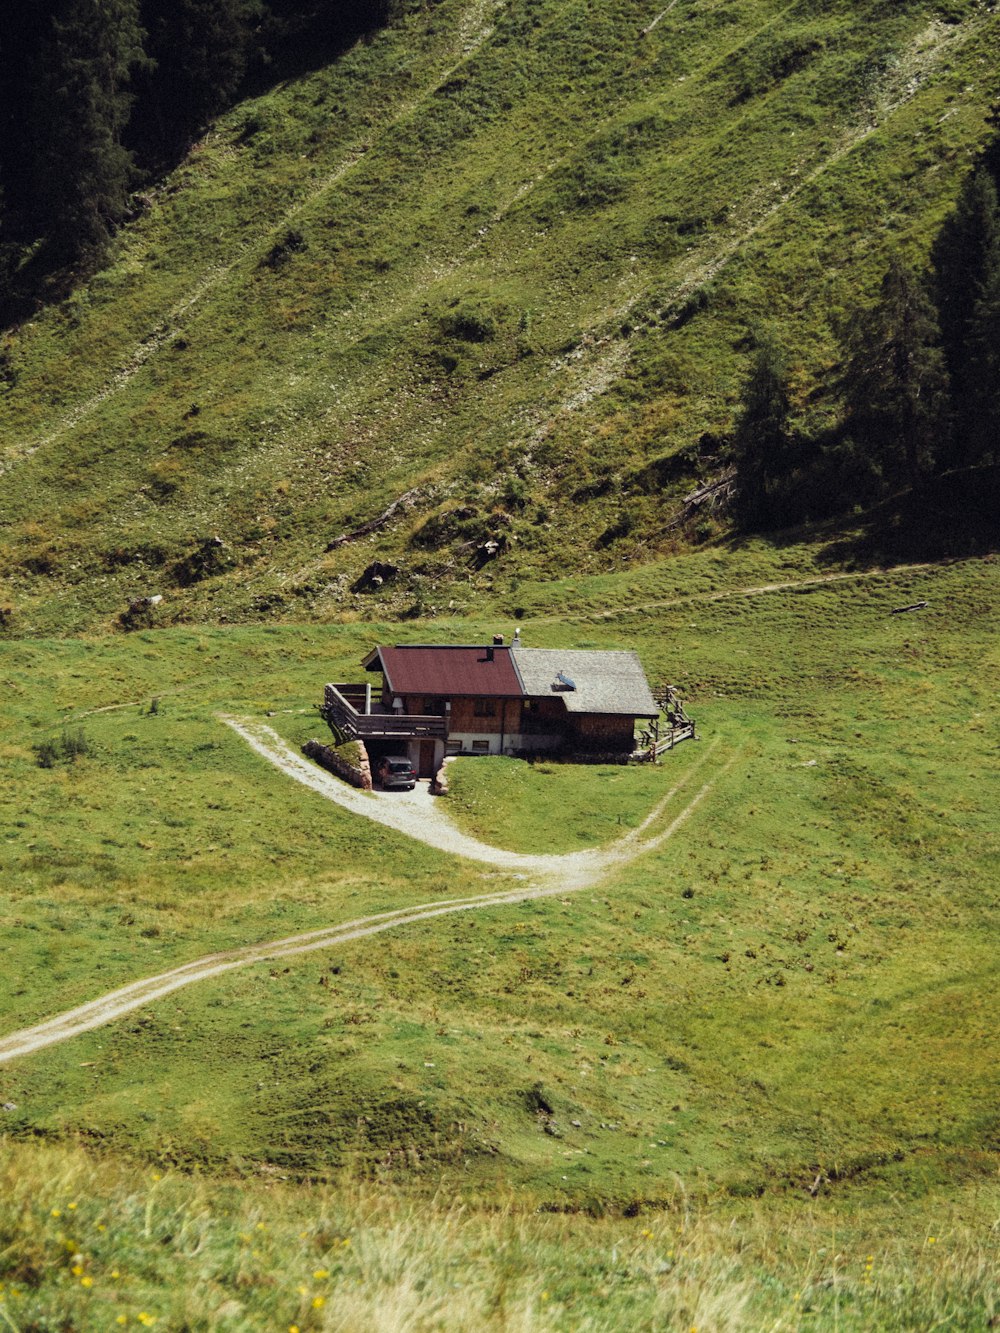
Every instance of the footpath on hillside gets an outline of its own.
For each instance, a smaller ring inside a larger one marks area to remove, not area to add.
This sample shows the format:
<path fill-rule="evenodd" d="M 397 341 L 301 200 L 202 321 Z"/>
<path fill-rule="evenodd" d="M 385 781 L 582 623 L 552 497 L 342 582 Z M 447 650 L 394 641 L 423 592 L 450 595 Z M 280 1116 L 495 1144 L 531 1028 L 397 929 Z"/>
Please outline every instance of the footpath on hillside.
<path fill-rule="evenodd" d="M 662 830 L 648 835 L 648 831 L 716 753 L 719 743 L 715 741 L 677 783 L 665 795 L 639 827 L 605 848 L 558 855 L 530 856 L 495 848 L 461 833 L 441 810 L 389 802 L 352 788 L 303 759 L 272 728 L 256 720 L 227 716 L 221 718 L 259 754 L 286 774 L 345 809 L 447 853 L 521 875 L 532 881 L 517 889 L 449 899 L 378 914 L 272 941 L 215 953 L 127 985 L 38 1024 L 0 1038 L 0 1065 L 106 1024 L 190 984 L 220 976 L 236 968 L 332 947 L 410 924 L 457 912 L 487 909 L 575 891 L 595 885 L 613 869 L 661 846 L 678 831 L 735 761 L 736 755 L 717 768 Z"/>

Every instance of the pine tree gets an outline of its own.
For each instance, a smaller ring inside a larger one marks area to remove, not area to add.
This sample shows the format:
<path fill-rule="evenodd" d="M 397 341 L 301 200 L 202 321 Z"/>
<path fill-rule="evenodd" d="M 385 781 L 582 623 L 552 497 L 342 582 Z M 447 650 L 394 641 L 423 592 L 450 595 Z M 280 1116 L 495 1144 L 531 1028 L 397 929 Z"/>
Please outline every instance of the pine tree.
<path fill-rule="evenodd" d="M 935 310 L 923 285 L 898 257 L 894 257 L 883 281 L 877 306 L 859 323 L 845 378 L 847 409 L 847 432 L 866 452 L 888 484 L 915 484 L 930 472 L 936 459 L 947 452 L 949 421 L 948 379 Z"/>
<path fill-rule="evenodd" d="M 26 224 L 27 216 L 33 212 L 30 199 L 32 170 L 31 165 L 34 137 L 30 118 L 35 72 L 42 36 L 51 20 L 51 15 L 45 12 L 52 5 L 30 4 L 9 5 L 0 28 L 0 178 L 4 191 L 3 223 L 5 236 L 13 242 L 35 239 L 36 229 Z"/>
<path fill-rule="evenodd" d="M 184 149 L 209 120 L 231 103 L 243 80 L 254 48 L 254 34 L 262 15 L 260 0 L 142 0 L 141 17 L 148 35 L 146 44 L 151 63 L 139 79 L 139 101 L 129 130 L 129 140 L 137 145 L 146 160 L 164 160 Z"/>
<path fill-rule="evenodd" d="M 12 294 L 13 279 L 18 257 L 18 246 L 13 238 L 2 186 L 0 186 L 0 313 L 5 313 L 8 309 Z"/>
<path fill-rule="evenodd" d="M 27 128 L 32 150 L 32 196 L 40 233 L 47 236 L 58 260 L 65 262 L 92 261 L 102 253 L 113 228 L 126 212 L 133 175 L 132 157 L 121 141 L 132 103 L 131 73 L 144 59 L 137 0 L 62 0 L 41 42 L 33 68 L 33 96 L 28 109 Z"/>
<path fill-rule="evenodd" d="M 760 343 L 742 396 L 740 413 L 734 439 L 734 457 L 736 469 L 736 494 L 735 507 L 738 518 L 745 527 L 758 528 L 779 525 L 783 518 L 781 501 L 782 487 L 790 469 L 790 436 L 789 423 L 790 403 L 784 362 L 773 341 L 766 337 Z"/>
<path fill-rule="evenodd" d="M 963 406 L 963 420 L 966 431 L 964 458 L 971 464 L 1000 463 L 1000 261 L 994 267 L 970 322 L 967 343 L 968 366 L 967 371 L 968 397 Z"/>
<path fill-rule="evenodd" d="M 969 460 L 970 438 L 974 423 L 971 413 L 976 393 L 970 379 L 972 326 L 977 308 L 1000 266 L 1000 211 L 995 180 L 987 165 L 982 162 L 967 179 L 955 209 L 943 225 L 934 246 L 935 291 L 943 348 L 950 380 L 952 401 L 955 407 L 954 458 L 947 461 L 963 462 Z"/>
<path fill-rule="evenodd" d="M 982 150 L 978 163 L 989 172 L 999 192 L 1000 190 L 1000 101 L 993 105 L 990 113 L 987 117 L 986 124 L 991 128 L 991 136 Z"/>

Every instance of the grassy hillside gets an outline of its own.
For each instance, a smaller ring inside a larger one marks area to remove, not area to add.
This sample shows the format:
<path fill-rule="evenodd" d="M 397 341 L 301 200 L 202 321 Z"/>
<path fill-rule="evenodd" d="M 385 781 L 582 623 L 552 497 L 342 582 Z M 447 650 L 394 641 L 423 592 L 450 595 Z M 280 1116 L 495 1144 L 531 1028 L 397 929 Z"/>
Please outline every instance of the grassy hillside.
<path fill-rule="evenodd" d="M 447 0 L 417 7 L 336 63 L 274 88 L 222 118 L 119 238 L 113 264 L 70 299 L 7 335 L 0 366 L 0 681 L 0 1039 L 130 982 L 212 954 L 435 902 L 447 912 L 292 956 L 247 962 L 64 1042 L 0 1063 L 0 1324 L 10 1329 L 658 1329 L 899 1329 L 995 1327 L 997 1178 L 998 613 L 997 558 L 882 567 L 859 516 L 774 540 L 735 540 L 711 517 L 671 527 L 681 496 L 715 469 L 758 326 L 771 325 L 793 361 L 796 416 L 817 425 L 831 416 L 842 326 L 874 291 L 891 246 L 920 258 L 955 194 L 1000 88 L 1000 15 L 973 2 L 714 0 L 642 7 L 622 0 Z M 292 745 L 323 732 L 315 711 L 326 679 L 352 679 L 371 644 L 400 636 L 480 642 L 518 621 L 530 646 L 636 647 L 652 681 L 678 684 L 702 734 L 653 768 L 577 768 L 486 759 L 456 765 L 447 810 L 465 832 L 515 852 L 570 852 L 604 846 L 648 820 L 658 843 L 548 897 L 451 911 L 473 895 L 524 890 L 525 874 L 461 859 L 351 814 L 269 765 L 219 715 L 263 719 Z M 373 559 L 385 567 L 381 585 L 357 583 Z M 373 532 L 336 540 L 391 510 Z M 132 598 L 164 599 L 122 618 Z"/>
<path fill-rule="evenodd" d="M 658 771 L 564 770 L 516 786 L 496 775 L 496 796 L 473 812 L 479 835 L 528 848 L 547 819 L 554 827 L 547 847 L 579 846 L 579 811 L 592 805 L 633 827 L 676 781 L 717 783 L 675 838 L 575 897 L 446 918 L 274 967 L 250 967 L 0 1070 L 6 1127 L 15 1132 L 76 1133 L 166 1160 L 232 1170 L 259 1160 L 299 1176 L 384 1166 L 479 1196 L 503 1183 L 547 1204 L 660 1199 L 691 1172 L 735 1193 L 805 1188 L 818 1173 L 841 1179 L 890 1167 L 911 1188 L 986 1169 L 996 1145 L 994 1064 L 986 1054 L 995 1037 L 996 733 L 988 708 L 996 682 L 995 565 L 989 561 L 870 577 L 538 626 L 538 638 L 578 645 L 636 641 L 651 672 L 682 679 L 706 740 L 680 747 Z M 316 731 L 308 715 L 323 676 L 350 668 L 366 641 L 354 627 L 169 631 L 102 641 L 24 642 L 5 649 L 10 706 L 4 725 L 3 947 L 19 980 L 3 997 L 7 1031 L 178 961 L 378 911 L 504 887 L 504 878 L 350 817 L 271 768 L 216 719 L 217 709 L 272 717 L 291 740 Z M 39 766 L 39 745 L 83 733 L 82 755 Z M 931 605 L 909 618 L 887 612 L 915 598 Z M 591 834 L 597 842 L 623 830 L 616 818 Z M 664 828 L 688 797 L 665 809 Z"/>
<path fill-rule="evenodd" d="M 810 582 L 755 595 L 767 563 L 751 551 L 710 580 L 703 554 L 672 560 L 646 589 L 663 593 L 672 578 L 689 597 L 640 600 L 636 575 L 604 580 L 599 601 L 625 605 L 619 614 L 582 610 L 529 622 L 532 641 L 578 646 L 636 642 L 651 674 L 681 680 L 705 739 L 679 747 L 658 770 L 536 769 L 513 784 L 502 761 L 475 760 L 472 789 L 458 781 L 453 815 L 499 845 L 580 847 L 580 810 L 600 811 L 592 842 L 634 827 L 672 785 L 716 783 L 674 838 L 581 893 L 434 920 L 194 985 L 109 1025 L 0 1067 L 5 1187 L 0 1277 L 15 1327 L 44 1327 L 57 1310 L 88 1330 L 147 1313 L 167 1327 L 371 1327 L 372 1311 L 398 1310 L 397 1327 L 432 1327 L 446 1287 L 464 1292 L 448 1327 L 770 1327 L 915 1328 L 941 1319 L 985 1329 L 996 1308 L 993 1222 L 996 1202 L 996 818 L 997 565 L 991 560 Z M 3 994 L 4 1033 L 178 961 L 379 911 L 495 889 L 514 882 L 358 820 L 278 773 L 216 719 L 219 709 L 268 718 L 291 741 L 310 734 L 321 679 L 349 671 L 380 626 L 179 628 L 101 640 L 25 640 L 5 647 L 1 949 L 16 983 Z M 198 1278 L 183 1299 L 165 1256 L 177 1254 Z M 446 621 L 431 632 L 475 638 L 486 626 Z M 64 1156 L 29 1146 L 38 1137 L 85 1145 Z M 214 1182 L 211 1198 L 185 1176 L 192 1169 Z M 325 1193 L 292 1187 L 317 1177 L 337 1187 Z M 893 617 L 891 609 L 920 599 L 925 611 Z"/>
<path fill-rule="evenodd" d="M 827 1199 L 771 1211 L 752 1203 L 723 1205 L 695 1194 L 674 1193 L 670 1212 L 627 1218 L 519 1214 L 507 1204 L 485 1214 L 426 1202 L 419 1207 L 387 1186 L 292 1190 L 275 1182 L 210 1187 L 172 1172 L 141 1170 L 69 1149 L 0 1147 L 0 1226 L 18 1234 L 0 1296 L 0 1317 L 9 1327 L 102 1330 L 110 1328 L 354 1330 L 369 1329 L 456 1329 L 719 1330 L 834 1327 L 847 1330 L 928 1328 L 938 1321 L 962 1329 L 987 1329 L 996 1309 L 994 1251 L 983 1238 L 993 1217 L 990 1192 L 968 1187 L 903 1208 L 889 1196 L 849 1220 Z M 40 1287 L 34 1277 L 43 1267 L 49 1275 Z"/>
<path fill-rule="evenodd" d="M 9 628 L 30 634 L 113 627 L 132 597 L 162 593 L 155 624 L 259 618 L 341 620 L 353 617 L 478 608 L 492 595 L 513 609 L 524 583 L 575 569 L 599 574 L 673 549 L 669 519 L 693 478 L 711 471 L 759 325 L 772 323 L 795 363 L 796 411 L 814 423 L 829 414 L 840 326 L 874 290 L 891 245 L 920 257 L 955 193 L 999 89 L 997 15 L 970 0 L 886 5 L 872 0 L 776 5 L 760 0 L 644 8 L 626 0 L 512 0 L 505 4 L 446 0 L 410 13 L 334 65 L 280 86 L 225 116 L 120 237 L 114 263 L 66 302 L 7 336 L 0 389 L 0 577 Z M 327 551 L 330 541 L 377 516 L 402 495 L 408 497 L 376 535 Z M 373 595 L 351 589 L 373 557 L 400 567 Z M 509 549 L 477 572 L 474 548 L 493 538 Z"/>

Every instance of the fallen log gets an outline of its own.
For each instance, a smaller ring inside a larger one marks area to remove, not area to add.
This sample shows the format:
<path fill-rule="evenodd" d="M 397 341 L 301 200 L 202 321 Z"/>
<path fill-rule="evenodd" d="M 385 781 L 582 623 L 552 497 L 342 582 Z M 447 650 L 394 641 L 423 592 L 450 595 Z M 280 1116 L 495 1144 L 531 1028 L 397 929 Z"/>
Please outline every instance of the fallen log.
<path fill-rule="evenodd" d="M 343 545 L 376 532 L 387 524 L 399 509 L 410 507 L 420 496 L 420 488 L 413 488 L 394 500 L 381 514 L 356 528 L 331 540 L 324 549 L 329 553 Z"/>

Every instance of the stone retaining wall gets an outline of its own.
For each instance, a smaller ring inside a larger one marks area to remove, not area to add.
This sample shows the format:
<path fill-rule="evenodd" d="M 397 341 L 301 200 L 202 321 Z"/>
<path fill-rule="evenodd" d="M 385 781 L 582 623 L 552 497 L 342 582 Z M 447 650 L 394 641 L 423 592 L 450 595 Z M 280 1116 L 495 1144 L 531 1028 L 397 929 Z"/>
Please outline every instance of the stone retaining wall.
<path fill-rule="evenodd" d="M 372 781 L 370 763 L 366 748 L 361 741 L 351 742 L 351 748 L 358 750 L 358 763 L 352 763 L 336 748 L 312 739 L 303 744 L 303 752 L 329 771 L 342 778 L 352 785 L 366 791 L 372 790 Z"/>
<path fill-rule="evenodd" d="M 447 796 L 449 791 L 448 776 L 448 766 L 456 756 L 446 756 L 442 761 L 430 784 L 430 791 L 432 795 Z"/>

